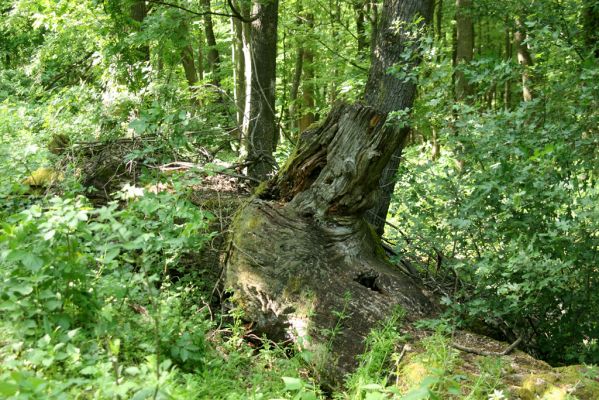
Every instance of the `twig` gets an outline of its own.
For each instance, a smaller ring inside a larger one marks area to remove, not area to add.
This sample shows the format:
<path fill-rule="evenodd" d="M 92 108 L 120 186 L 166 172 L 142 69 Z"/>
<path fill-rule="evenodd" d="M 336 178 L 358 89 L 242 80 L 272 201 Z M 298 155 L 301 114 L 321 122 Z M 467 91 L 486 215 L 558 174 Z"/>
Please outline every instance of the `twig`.
<path fill-rule="evenodd" d="M 257 15 L 249 19 L 244 18 L 240 15 L 234 12 L 231 14 L 222 13 L 210 11 L 206 11 L 200 12 L 196 11 L 171 3 L 163 1 L 155 0 L 148 0 L 149 3 L 153 3 L 170 7 L 175 8 L 193 15 L 202 17 L 207 15 L 211 15 L 231 18 L 231 17 L 239 19 L 245 22 L 251 22 L 260 17 L 260 15 Z"/>
<path fill-rule="evenodd" d="M 200 169 L 203 167 L 197 164 L 186 162 L 173 162 L 160 166 L 149 166 L 150 168 L 154 168 L 158 169 L 162 171 L 173 171 L 186 170 L 194 168 Z M 226 170 L 206 170 L 210 172 L 223 175 L 245 180 L 251 181 L 257 183 L 261 183 L 261 181 L 255 178 L 248 176 L 225 171 Z"/>
<path fill-rule="evenodd" d="M 504 350 L 501 352 L 495 352 L 475 349 L 466 347 L 454 342 L 450 344 L 453 347 L 461 351 L 479 355 L 484 356 L 494 356 L 499 357 L 508 355 L 511 352 L 522 342 L 522 337 L 519 337 L 515 342 L 510 345 Z"/>

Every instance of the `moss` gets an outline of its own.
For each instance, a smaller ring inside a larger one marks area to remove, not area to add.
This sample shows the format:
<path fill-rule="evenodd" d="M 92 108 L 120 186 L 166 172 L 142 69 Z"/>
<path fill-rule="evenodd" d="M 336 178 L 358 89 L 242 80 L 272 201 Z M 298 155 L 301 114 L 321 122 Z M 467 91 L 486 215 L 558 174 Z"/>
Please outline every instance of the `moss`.
<path fill-rule="evenodd" d="M 415 359 L 406 364 L 403 368 L 401 373 L 400 386 L 403 391 L 407 391 L 417 387 L 421 384 L 425 377 L 429 375 L 429 371 L 422 361 Z"/>
<path fill-rule="evenodd" d="M 585 374 L 586 368 L 582 366 L 567 366 L 569 367 L 556 368 L 546 373 L 533 373 L 526 378 L 517 393 L 523 400 L 543 399 L 552 400 L 570 399 L 575 398 L 584 400 L 599 399 L 599 382 L 588 378 Z"/>
<path fill-rule="evenodd" d="M 301 277 L 296 275 L 297 276 L 292 276 L 288 279 L 283 295 L 286 296 L 290 296 L 294 294 L 300 294 L 303 290 L 304 287 L 306 283 Z"/>
<path fill-rule="evenodd" d="M 234 224 L 235 231 L 239 230 L 237 237 L 246 237 L 248 232 L 249 233 L 252 231 L 257 229 L 263 222 L 263 217 L 257 213 L 248 212 L 240 213 Z"/>
<path fill-rule="evenodd" d="M 260 198 L 269 190 L 269 185 L 268 181 L 263 181 L 254 189 L 253 193 L 255 197 Z"/>
<path fill-rule="evenodd" d="M 373 238 L 374 248 L 375 254 L 380 257 L 384 259 L 388 257 L 383 247 L 382 243 L 382 239 L 377 233 L 372 225 L 368 224 L 367 225 L 369 230 L 372 238 Z"/>
<path fill-rule="evenodd" d="M 56 181 L 59 181 L 63 179 L 63 175 L 50 168 L 39 168 L 31 173 L 23 182 L 25 184 L 31 186 L 47 187 Z"/>

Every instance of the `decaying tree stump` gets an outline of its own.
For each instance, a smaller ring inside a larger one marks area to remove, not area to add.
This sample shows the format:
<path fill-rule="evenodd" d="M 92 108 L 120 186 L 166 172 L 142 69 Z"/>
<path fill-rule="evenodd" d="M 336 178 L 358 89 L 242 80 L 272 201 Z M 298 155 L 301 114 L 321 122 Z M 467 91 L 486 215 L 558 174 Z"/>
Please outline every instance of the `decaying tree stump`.
<path fill-rule="evenodd" d="M 356 365 L 355 356 L 364 350 L 363 339 L 377 323 L 390 316 L 396 307 L 401 306 L 412 317 L 419 317 L 431 312 L 432 306 L 413 281 L 388 263 L 376 234 L 361 216 L 371 206 L 381 172 L 393 151 L 395 142 L 401 138 L 386 135 L 385 117 L 371 108 L 360 105 L 338 105 L 320 128 L 304 133 L 296 151 L 279 175 L 238 213 L 232 227 L 231 248 L 226 269 L 226 286 L 233 290 L 235 298 L 256 331 L 276 340 L 292 339 L 306 346 L 310 337 L 308 348 L 329 351 L 330 356 L 324 372 L 329 381 L 335 384 Z"/>
<path fill-rule="evenodd" d="M 411 107 L 416 89 L 413 79 L 397 78 L 392 71 L 399 64 L 407 72 L 418 64 L 418 40 L 424 21 L 431 19 L 433 1 L 429 0 L 385 0 L 365 95 L 366 105 L 337 105 L 319 128 L 305 132 L 285 167 L 239 212 L 232 226 L 231 244 L 226 269 L 226 286 L 233 290 L 237 303 L 245 312 L 245 319 L 254 322 L 253 329 L 276 340 L 289 339 L 329 357 L 320 366 L 320 372 L 330 385 L 340 384 L 344 375 L 357 364 L 355 356 L 364 350 L 364 338 L 377 323 L 391 316 L 397 306 L 401 306 L 412 319 L 426 315 L 433 307 L 413 281 L 388 264 L 376 234 L 362 218 L 377 200 L 382 172 L 408 131 L 387 120 L 391 112 Z"/>

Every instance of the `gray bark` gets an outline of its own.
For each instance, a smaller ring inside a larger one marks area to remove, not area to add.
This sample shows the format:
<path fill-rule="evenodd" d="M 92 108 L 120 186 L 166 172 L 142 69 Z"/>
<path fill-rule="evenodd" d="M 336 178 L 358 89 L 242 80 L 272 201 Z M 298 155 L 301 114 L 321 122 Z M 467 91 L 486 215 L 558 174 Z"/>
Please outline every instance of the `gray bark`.
<path fill-rule="evenodd" d="M 234 83 L 234 96 L 236 108 L 236 118 L 237 126 L 241 128 L 243 125 L 243 119 L 246 93 L 245 92 L 246 85 L 245 80 L 245 59 L 243 51 L 243 29 L 242 22 L 237 18 L 231 16 L 231 32 L 233 37 L 232 52 L 233 73 Z"/>
<path fill-rule="evenodd" d="M 401 6 L 399 0 L 384 3 L 377 42 L 373 52 L 373 56 L 371 68 L 366 88 L 365 100 L 367 104 L 386 113 L 411 108 L 416 92 L 416 85 L 412 81 L 406 82 L 396 78 L 393 74 L 389 73 L 390 69 L 400 63 L 405 43 L 412 43 L 407 37 L 410 28 L 406 26 L 401 32 L 396 32 L 393 28 L 393 21 L 398 18 L 402 21 L 412 22 L 417 16 L 423 16 L 425 24 L 432 18 L 433 0 L 411 1 L 406 1 Z M 408 127 L 400 128 L 391 126 L 389 135 L 399 136 L 398 145 L 390 159 L 389 163 L 382 173 L 379 184 L 378 200 L 366 216 L 367 221 L 373 226 L 379 235 L 383 235 L 386 218 L 395 184 L 395 176 L 400 162 L 403 145 L 409 131 Z M 398 15 L 391 14 L 390 10 L 400 8 L 402 12 Z M 419 59 L 415 59 L 412 66 L 416 65 Z"/>
<path fill-rule="evenodd" d="M 522 69 L 521 75 L 522 87 L 522 96 L 524 101 L 531 101 L 534 96 L 532 86 L 532 74 L 530 70 L 534 63 L 526 42 L 527 34 L 521 19 L 517 19 L 516 24 L 516 30 L 514 33 L 514 46 L 516 47 L 518 63 L 521 65 Z"/>
<path fill-rule="evenodd" d="M 504 34 L 505 38 L 504 42 L 505 60 L 510 62 L 512 58 L 512 46 L 511 33 L 509 28 L 506 23 L 505 31 Z M 508 112 L 511 108 L 512 99 L 511 88 L 511 80 L 508 78 L 504 84 L 504 91 L 503 95 L 504 105 L 504 109 Z"/>
<path fill-rule="evenodd" d="M 303 76 L 302 85 L 302 94 L 301 117 L 298 124 L 300 133 L 301 132 L 305 131 L 315 120 L 313 109 L 315 105 L 315 89 L 314 80 L 315 76 L 314 71 L 314 52 L 308 47 L 304 47 L 302 53 L 303 60 L 302 63 Z M 309 13 L 306 17 L 307 26 L 312 30 L 314 26 L 314 15 Z"/>
<path fill-rule="evenodd" d="M 252 162 L 248 169 L 248 175 L 255 179 L 266 180 L 272 171 L 275 163 L 272 155 L 277 143 L 278 133 L 275 115 L 276 54 L 277 50 L 278 0 L 270 0 L 268 1 L 258 1 L 254 5 L 252 14 L 261 16 L 251 23 L 250 40 L 250 57 L 252 66 L 249 119 L 249 123 L 246 141 L 247 161 Z"/>
<path fill-rule="evenodd" d="M 472 0 L 456 0 L 456 31 L 457 35 L 456 42 L 456 54 L 455 63 L 457 68 L 455 72 L 455 97 L 457 101 L 465 101 L 467 97 L 472 94 L 472 88 L 460 67 L 468 64 L 472 61 L 474 46 L 474 26 L 472 18 Z"/>
<path fill-rule="evenodd" d="M 198 76 L 195 64 L 194 54 L 192 46 L 188 44 L 181 51 L 181 60 L 184 71 L 188 85 L 190 91 L 194 102 L 197 102 L 197 90 L 196 85 L 198 81 Z"/>
<path fill-rule="evenodd" d="M 365 4 L 365 0 L 353 0 L 353 6 L 355 14 L 356 30 L 357 34 L 358 56 L 361 58 L 366 58 L 368 54 L 369 41 L 366 32 L 366 25 Z"/>
<path fill-rule="evenodd" d="M 220 83 L 219 76 L 220 62 L 220 56 L 217 47 L 216 38 L 214 32 L 213 23 L 211 15 L 208 13 L 204 15 L 204 31 L 208 48 L 207 55 L 207 62 L 212 74 L 212 83 L 218 86 Z M 201 5 L 203 6 L 204 10 L 209 12 L 211 9 L 211 0 L 201 0 Z"/>

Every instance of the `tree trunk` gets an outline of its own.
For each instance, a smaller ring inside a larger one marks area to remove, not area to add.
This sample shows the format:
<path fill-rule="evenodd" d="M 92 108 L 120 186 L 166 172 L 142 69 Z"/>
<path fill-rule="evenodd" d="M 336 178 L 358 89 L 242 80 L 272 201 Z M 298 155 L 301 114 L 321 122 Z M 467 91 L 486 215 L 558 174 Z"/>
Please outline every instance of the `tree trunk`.
<path fill-rule="evenodd" d="M 296 51 L 294 70 L 294 72 L 290 90 L 290 101 L 289 112 L 290 124 L 291 128 L 295 128 L 298 126 L 299 118 L 297 118 L 298 110 L 298 97 L 303 67 L 304 49 L 300 46 Z"/>
<path fill-rule="evenodd" d="M 474 26 L 472 18 L 472 0 L 456 0 L 456 31 L 457 35 L 456 44 L 456 56 L 455 61 L 456 65 L 455 76 L 455 97 L 457 101 L 463 101 L 472 94 L 472 88 L 467 80 L 463 70 L 463 66 L 468 64 L 472 61 L 474 46 Z"/>
<path fill-rule="evenodd" d="M 198 78 L 201 82 L 204 78 L 204 41 L 202 36 L 200 32 L 198 37 L 197 56 L 197 72 Z"/>
<path fill-rule="evenodd" d="M 516 30 L 514 33 L 514 44 L 517 50 L 517 54 L 518 62 L 522 68 L 521 76 L 522 82 L 522 94 L 524 102 L 533 100 L 532 77 L 531 68 L 534 63 L 526 42 L 526 31 L 521 19 L 519 17 L 516 22 Z"/>
<path fill-rule="evenodd" d="M 248 139 L 251 119 L 250 119 L 252 83 L 252 75 L 253 67 L 251 59 L 251 52 L 250 48 L 251 44 L 251 27 L 250 23 L 244 22 L 242 24 L 242 49 L 244 69 L 244 84 L 245 82 L 243 105 L 243 117 L 241 141 L 243 145 L 240 152 L 247 157 L 247 149 L 245 148 L 245 144 Z M 251 12 L 251 7 L 247 2 L 243 1 L 239 3 L 241 14 L 247 18 Z"/>
<path fill-rule="evenodd" d="M 378 183 L 385 167 L 404 138 L 386 121 L 390 111 L 412 105 L 415 89 L 414 84 L 400 82 L 386 72 L 398 60 L 409 37 L 408 29 L 397 32 L 391 26 L 397 21 L 411 22 L 418 16 L 430 17 L 430 2 L 421 0 L 386 0 L 377 45 L 376 57 L 372 65 L 366 92 L 367 105 L 336 105 L 320 127 L 303 133 L 293 154 L 278 175 L 259 190 L 256 197 L 240 211 L 233 225 L 231 242 L 226 269 L 226 286 L 232 289 L 236 300 L 257 333 L 264 333 L 274 340 L 290 339 L 311 350 L 321 362 L 323 378 L 333 385 L 341 383 L 344 375 L 356 366 L 355 356 L 364 350 L 363 339 L 376 324 L 390 316 L 397 307 L 402 307 L 414 319 L 432 312 L 432 306 L 414 282 L 387 262 L 379 240 L 363 218 L 374 202 Z"/>
<path fill-rule="evenodd" d="M 247 161 L 251 163 L 248 169 L 248 175 L 254 179 L 265 180 L 272 171 L 275 164 L 273 153 L 277 144 L 278 132 L 275 117 L 275 95 L 278 10 L 278 0 L 270 1 L 258 1 L 254 5 L 252 14 L 261 16 L 251 23 L 250 37 L 251 41 L 250 50 L 250 58 L 252 66 L 249 119 L 249 124 L 245 143 L 247 154 Z"/>
<path fill-rule="evenodd" d="M 506 25 L 504 34 L 505 36 L 504 45 L 505 57 L 504 57 L 507 62 L 511 62 L 512 58 L 512 46 L 511 33 L 506 20 Z M 512 99 L 511 90 L 511 79 L 507 78 L 504 84 L 504 90 L 503 94 L 504 106 L 505 111 L 511 110 L 511 97 Z"/>
<path fill-rule="evenodd" d="M 214 33 L 212 17 L 209 13 L 211 9 L 211 4 L 210 0 L 201 0 L 201 4 L 205 12 L 209 12 L 204 15 L 204 30 L 208 49 L 207 56 L 207 63 L 212 74 L 212 78 L 211 80 L 213 84 L 219 86 L 220 84 L 219 74 L 220 64 L 220 56 L 217 47 L 216 37 Z"/>
<path fill-rule="evenodd" d="M 197 84 L 199 80 L 198 77 L 198 71 L 196 67 L 196 60 L 193 47 L 191 44 L 192 42 L 188 21 L 183 18 L 180 23 L 180 28 L 182 32 L 182 37 L 185 39 L 181 42 L 182 47 L 180 51 L 181 62 L 184 72 L 190 93 L 192 102 L 196 107 L 200 106 L 200 101 L 199 101 Z"/>
<path fill-rule="evenodd" d="M 133 3 L 130 8 L 130 14 L 132 19 L 136 22 L 138 26 L 136 28 L 141 31 L 141 25 L 145 19 L 147 15 L 147 9 L 146 4 L 144 0 L 138 0 Z M 143 61 L 150 61 L 150 50 L 148 45 L 144 45 L 139 48 L 140 55 L 139 59 Z"/>
<path fill-rule="evenodd" d="M 599 59 L 599 3 L 594 0 L 585 0 L 583 4 L 582 19 L 584 30 L 584 43 L 590 53 L 593 54 L 596 59 Z"/>
<path fill-rule="evenodd" d="M 355 16 L 357 37 L 358 55 L 359 58 L 366 58 L 368 55 L 368 38 L 366 34 L 366 25 L 365 4 L 365 0 L 353 0 L 353 7 L 356 15 Z"/>
<path fill-rule="evenodd" d="M 387 72 L 392 67 L 401 62 L 401 53 L 388 54 L 391 52 L 386 48 L 395 44 L 386 42 L 381 38 L 393 36 L 393 25 L 386 7 L 392 6 L 386 3 L 382 12 L 381 26 L 376 46 L 373 50 L 373 59 L 368 81 L 366 87 L 365 99 L 367 104 L 386 113 L 411 108 L 416 92 L 416 85 L 412 82 L 406 82 Z M 403 145 L 409 132 L 409 127 L 400 128 L 393 128 L 391 134 L 399 137 L 399 144 L 390 159 L 389 163 L 382 173 L 379 184 L 378 199 L 366 215 L 367 220 L 379 235 L 383 234 L 387 215 L 395 185 L 395 177 L 400 163 Z M 424 17 L 425 22 L 431 21 L 433 4 L 432 0 L 419 1 L 420 7 L 417 14 Z"/>
<path fill-rule="evenodd" d="M 435 22 L 437 39 L 441 41 L 443 33 L 442 31 L 443 11 L 443 0 L 437 0 L 436 3 L 435 18 Z"/>
<path fill-rule="evenodd" d="M 299 127 L 299 118 L 298 114 L 299 106 L 298 98 L 303 69 L 304 51 L 304 47 L 305 37 L 298 37 L 295 41 L 296 50 L 294 67 L 290 90 L 290 97 L 288 113 L 289 115 L 289 128 L 292 130 Z M 303 20 L 301 3 L 297 3 L 296 10 L 297 16 L 296 25 L 299 29 L 303 24 Z"/>
<path fill-rule="evenodd" d="M 231 16 L 232 52 L 233 75 L 234 85 L 234 97 L 236 109 L 236 122 L 241 134 L 241 128 L 243 125 L 243 119 L 245 103 L 245 85 L 245 60 L 243 50 L 243 29 L 242 22 L 237 18 Z"/>
<path fill-rule="evenodd" d="M 313 123 L 315 119 L 313 110 L 315 106 L 315 89 L 314 80 L 315 76 L 314 71 L 314 52 L 308 47 L 304 47 L 302 54 L 303 58 L 302 67 L 303 71 L 302 90 L 302 97 L 301 116 L 298 124 L 300 133 L 304 131 Z M 307 26 L 312 30 L 314 27 L 314 15 L 309 13 L 306 17 Z"/>
<path fill-rule="evenodd" d="M 181 51 L 181 60 L 184 71 L 188 85 L 192 98 L 192 102 L 198 105 L 197 87 L 198 77 L 195 62 L 193 48 L 189 43 Z"/>

